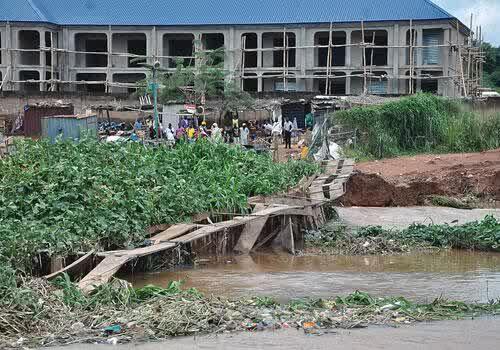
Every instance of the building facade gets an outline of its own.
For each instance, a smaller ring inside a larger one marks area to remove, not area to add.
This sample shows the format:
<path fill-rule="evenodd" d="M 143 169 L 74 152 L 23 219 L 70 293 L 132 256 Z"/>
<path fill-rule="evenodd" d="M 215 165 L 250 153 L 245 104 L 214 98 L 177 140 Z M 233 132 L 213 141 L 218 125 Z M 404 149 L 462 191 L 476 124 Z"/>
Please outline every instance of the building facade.
<path fill-rule="evenodd" d="M 228 79 L 233 79 L 247 92 L 303 91 L 341 95 L 369 93 L 398 95 L 421 91 L 427 91 L 446 96 L 461 95 L 464 62 L 460 60 L 460 47 L 467 43 L 468 29 L 455 18 L 427 0 L 400 1 L 376 0 L 372 1 L 312 0 L 306 4 L 299 0 L 269 1 L 251 0 L 247 2 L 222 0 L 190 0 L 179 2 L 112 0 L 97 2 L 93 0 L 15 0 L 8 4 L 0 4 L 0 82 L 4 91 L 67 91 L 125 93 L 132 91 L 135 83 L 146 78 L 146 70 L 133 59 L 143 56 L 150 64 L 158 60 L 164 69 L 175 69 L 177 64 L 196 65 L 196 51 L 225 48 L 224 66 Z M 271 15 L 271 11 L 279 12 L 278 4 L 288 4 L 296 9 L 285 8 L 284 14 Z M 163 14 L 169 12 L 169 5 L 179 7 L 166 18 Z M 200 17 L 195 14 L 205 8 L 207 13 Z M 307 12 L 307 5 L 317 10 Z M 222 12 L 214 12 L 213 6 Z M 244 7 L 238 11 L 238 4 Z"/>

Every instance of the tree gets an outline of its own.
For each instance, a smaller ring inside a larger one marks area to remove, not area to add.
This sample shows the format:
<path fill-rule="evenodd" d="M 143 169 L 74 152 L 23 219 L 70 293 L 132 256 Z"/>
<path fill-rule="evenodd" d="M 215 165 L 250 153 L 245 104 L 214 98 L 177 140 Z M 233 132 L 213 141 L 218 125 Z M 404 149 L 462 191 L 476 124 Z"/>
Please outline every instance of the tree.
<path fill-rule="evenodd" d="M 224 49 L 220 48 L 214 50 L 200 51 L 196 52 L 195 57 L 196 66 L 185 66 L 183 60 L 178 60 L 175 71 L 171 73 L 165 73 L 160 77 L 159 98 L 159 102 L 164 103 L 175 101 L 184 102 L 188 100 L 193 103 L 200 104 L 206 99 L 216 99 L 220 101 L 219 117 L 224 118 L 230 112 L 235 112 L 239 109 L 251 109 L 254 105 L 254 100 L 248 92 L 243 91 L 231 80 L 227 80 L 224 68 Z M 147 91 L 143 87 L 138 93 L 144 93 Z M 140 86 L 145 86 L 144 82 L 139 82 Z"/>
<path fill-rule="evenodd" d="M 493 47 L 490 43 L 483 43 L 482 45 L 483 53 L 484 51 L 485 61 L 483 66 L 484 72 L 485 72 L 489 74 L 493 73 L 496 69 L 497 65 L 500 64 L 500 61 L 497 61 L 497 55 L 500 53 L 498 48 Z"/>

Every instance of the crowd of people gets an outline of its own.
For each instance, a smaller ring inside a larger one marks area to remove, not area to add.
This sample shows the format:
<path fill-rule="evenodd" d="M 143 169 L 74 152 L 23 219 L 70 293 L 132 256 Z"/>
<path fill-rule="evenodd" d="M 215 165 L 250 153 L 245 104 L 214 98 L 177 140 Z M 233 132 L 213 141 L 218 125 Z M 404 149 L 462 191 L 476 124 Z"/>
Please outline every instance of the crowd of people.
<path fill-rule="evenodd" d="M 285 144 L 285 148 L 292 148 L 292 140 L 297 140 L 299 135 L 305 131 L 298 128 L 296 117 L 293 121 L 286 118 L 282 120 L 273 122 L 269 121 L 262 122 L 252 121 L 240 123 L 238 119 L 234 118 L 229 126 L 221 127 L 215 122 L 210 125 L 204 120 L 199 121 L 195 118 L 189 118 L 183 117 L 175 128 L 170 122 L 167 127 L 160 126 L 161 137 L 172 145 L 178 142 L 194 142 L 200 139 L 207 139 L 217 142 L 222 142 L 247 146 L 251 144 L 258 138 L 275 142 L 279 139 Z M 146 120 L 146 128 L 149 132 L 150 139 L 156 138 L 156 129 L 152 120 Z M 136 120 L 134 124 L 134 131 L 144 130 L 141 120 Z"/>

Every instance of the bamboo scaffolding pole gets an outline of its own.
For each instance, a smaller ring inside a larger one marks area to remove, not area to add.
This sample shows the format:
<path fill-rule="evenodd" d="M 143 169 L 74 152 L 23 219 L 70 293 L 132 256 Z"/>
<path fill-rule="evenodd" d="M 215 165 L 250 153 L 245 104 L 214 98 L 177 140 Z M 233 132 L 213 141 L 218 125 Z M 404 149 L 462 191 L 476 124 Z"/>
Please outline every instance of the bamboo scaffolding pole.
<path fill-rule="evenodd" d="M 326 77 L 325 91 L 325 95 L 329 96 L 330 90 L 329 86 L 330 84 L 330 69 L 332 53 L 332 48 L 333 40 L 332 36 L 333 36 L 332 30 L 333 24 L 334 23 L 330 22 L 329 32 L 328 47 L 327 56 Z"/>
<path fill-rule="evenodd" d="M 364 22 L 362 19 L 361 23 L 362 41 L 362 52 L 363 58 L 362 56 L 363 70 L 364 74 L 363 75 L 363 95 L 367 95 L 367 78 L 366 59 L 366 52 L 365 33 Z"/>
<path fill-rule="evenodd" d="M 245 66 L 245 56 L 246 40 L 246 36 L 242 36 L 241 41 L 241 80 L 240 78 L 241 84 L 241 90 L 244 90 L 244 86 Z"/>
<path fill-rule="evenodd" d="M 288 91 L 287 86 L 287 70 L 286 68 L 288 64 L 287 63 L 287 51 L 286 46 L 287 48 L 287 42 L 286 27 L 284 27 L 283 30 L 283 76 L 283 89 L 284 91 Z"/>
<path fill-rule="evenodd" d="M 460 42 L 460 37 L 459 22 L 457 19 L 456 24 L 457 37 L 458 55 L 460 72 L 462 85 L 462 96 L 465 97 L 467 96 L 467 90 L 464 72 L 463 62 L 462 51 L 462 45 Z"/>
<path fill-rule="evenodd" d="M 106 82 L 105 89 L 106 93 L 109 93 L 109 84 L 111 76 L 111 69 L 113 65 L 112 44 L 113 44 L 112 35 L 112 31 L 111 26 L 108 26 L 107 39 L 107 52 L 108 54 L 107 59 Z"/>
<path fill-rule="evenodd" d="M 483 61 L 484 63 L 483 56 L 483 39 L 482 26 L 479 27 L 480 39 L 480 46 L 479 44 L 480 50 L 480 57 L 481 57 L 479 66 L 480 74 L 480 87 L 482 87 L 484 82 Z"/>
<path fill-rule="evenodd" d="M 55 80 L 54 79 L 54 73 L 55 57 L 55 53 L 53 49 L 54 45 L 53 37 L 53 33 L 51 30 L 50 34 L 51 46 L 51 81 Z M 56 91 L 55 83 L 51 82 L 51 90 L 52 92 Z"/>
<path fill-rule="evenodd" d="M 371 48 L 370 66 L 370 75 L 369 86 L 371 87 L 372 82 L 371 78 L 373 73 L 373 64 L 374 54 L 374 50 L 375 49 Z M 373 31 L 372 36 L 372 45 L 376 44 L 375 43 L 375 31 Z"/>
<path fill-rule="evenodd" d="M 410 76 L 408 90 L 410 95 L 413 94 L 413 68 L 414 62 L 413 43 L 413 39 L 414 35 L 413 28 L 413 23 L 411 19 L 410 18 L 409 31 L 409 36 L 410 34 L 409 43 L 409 67 L 410 65 L 409 72 L 409 78 Z"/>
<path fill-rule="evenodd" d="M 457 75 L 439 76 L 431 76 L 427 75 L 415 76 L 412 78 L 415 80 L 420 80 L 431 79 L 435 80 L 440 79 L 447 79 L 461 77 L 458 73 Z M 66 83 L 85 84 L 105 84 L 106 80 L 98 81 L 84 81 L 62 80 L 54 79 L 55 83 L 68 84 Z M 325 79 L 327 75 L 316 75 L 307 74 L 303 75 L 289 75 L 289 77 L 302 78 L 321 79 Z M 26 80 L 12 80 L 9 82 L 16 83 L 21 83 L 25 82 L 32 83 L 49 83 L 52 81 L 49 79 L 43 80 L 37 80 L 30 79 Z M 347 77 L 362 77 L 365 75 L 362 73 L 360 74 L 350 74 L 335 76 L 334 75 L 330 76 L 330 79 L 344 79 Z M 135 83 L 126 83 L 110 82 L 109 85 L 120 86 L 127 86 L 131 87 L 142 86 Z M 401 79 L 408 80 L 409 76 L 405 75 L 401 75 L 395 76 L 387 74 L 388 75 L 383 75 L 390 79 Z M 277 74 L 275 75 L 266 75 L 265 78 L 282 78 L 283 74 Z M 245 79 L 257 79 L 260 77 L 254 76 L 246 76 Z M 371 77 L 374 78 L 380 79 L 382 78 L 374 73 Z M 367 73 L 367 77 L 370 77 L 370 73 Z"/>
<path fill-rule="evenodd" d="M 471 66 L 472 61 L 471 52 L 471 48 L 473 44 L 472 40 L 473 36 L 473 14 L 471 14 L 470 21 L 469 33 L 468 38 L 467 53 L 468 57 L 467 64 L 467 80 L 468 90 L 471 94 L 472 93 L 471 78 L 472 78 L 471 71 Z"/>

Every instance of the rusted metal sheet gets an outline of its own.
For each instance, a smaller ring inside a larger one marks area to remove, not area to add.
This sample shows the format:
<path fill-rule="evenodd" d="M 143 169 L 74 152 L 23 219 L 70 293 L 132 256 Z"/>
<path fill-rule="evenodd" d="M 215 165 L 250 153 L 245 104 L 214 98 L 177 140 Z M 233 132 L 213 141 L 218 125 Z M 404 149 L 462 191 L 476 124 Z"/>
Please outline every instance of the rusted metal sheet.
<path fill-rule="evenodd" d="M 46 105 L 26 105 L 24 111 L 24 119 L 23 123 L 24 135 L 28 137 L 37 137 L 41 136 L 42 127 L 41 120 L 44 117 L 60 115 L 74 115 L 74 105 L 58 105 L 54 106 Z"/>

